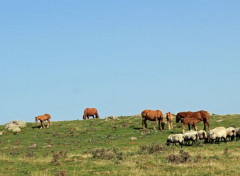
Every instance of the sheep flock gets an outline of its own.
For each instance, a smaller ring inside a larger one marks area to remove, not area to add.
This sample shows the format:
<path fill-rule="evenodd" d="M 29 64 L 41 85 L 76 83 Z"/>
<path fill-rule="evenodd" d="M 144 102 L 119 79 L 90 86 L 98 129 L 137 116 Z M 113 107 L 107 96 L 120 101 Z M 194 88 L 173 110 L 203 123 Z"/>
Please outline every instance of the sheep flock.
<path fill-rule="evenodd" d="M 172 134 L 168 136 L 166 145 L 170 146 L 168 145 L 172 144 L 175 145 L 178 143 L 181 147 L 184 145 L 192 145 L 199 141 L 203 141 L 205 143 L 214 143 L 218 144 L 219 142 L 224 141 L 225 143 L 228 141 L 233 141 L 234 139 L 239 140 L 240 136 L 240 128 L 228 127 L 230 128 L 221 127 L 217 127 L 207 132 L 203 130 L 197 131 L 190 130 L 182 134 Z"/>

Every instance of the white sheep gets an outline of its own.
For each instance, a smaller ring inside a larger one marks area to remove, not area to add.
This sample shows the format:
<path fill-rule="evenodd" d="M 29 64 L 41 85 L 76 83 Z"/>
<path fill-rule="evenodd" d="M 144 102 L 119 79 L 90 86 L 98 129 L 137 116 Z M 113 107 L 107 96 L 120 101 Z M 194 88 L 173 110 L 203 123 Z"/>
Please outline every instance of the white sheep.
<path fill-rule="evenodd" d="M 213 143 L 214 140 L 216 142 L 214 143 L 219 143 L 220 141 L 220 139 L 224 139 L 224 142 L 226 142 L 227 132 L 226 133 L 226 128 L 222 127 L 218 127 L 214 129 L 209 131 L 208 136 L 209 142 Z"/>
<path fill-rule="evenodd" d="M 198 132 L 198 136 L 199 140 L 203 140 L 207 138 L 207 135 L 206 131 L 203 130 L 199 130 Z"/>
<path fill-rule="evenodd" d="M 165 144 L 170 145 L 170 143 L 173 143 L 173 145 L 176 145 L 176 143 L 180 143 L 178 144 L 182 146 L 180 147 L 182 147 L 184 140 L 183 134 L 173 134 L 169 136 L 168 135 L 167 142 L 167 143 Z"/>
<path fill-rule="evenodd" d="M 190 141 L 192 141 L 192 145 L 197 142 L 198 138 L 198 132 L 196 131 L 191 130 L 187 132 L 186 132 L 183 134 L 184 138 L 185 145 L 186 144 L 190 145 Z"/>
<path fill-rule="evenodd" d="M 229 138 L 229 140 L 233 141 L 236 136 L 236 129 L 232 127 L 230 127 L 226 129 L 227 134 L 227 138 Z"/>
<path fill-rule="evenodd" d="M 236 139 L 237 141 L 240 137 L 240 128 L 235 128 L 236 134 Z"/>

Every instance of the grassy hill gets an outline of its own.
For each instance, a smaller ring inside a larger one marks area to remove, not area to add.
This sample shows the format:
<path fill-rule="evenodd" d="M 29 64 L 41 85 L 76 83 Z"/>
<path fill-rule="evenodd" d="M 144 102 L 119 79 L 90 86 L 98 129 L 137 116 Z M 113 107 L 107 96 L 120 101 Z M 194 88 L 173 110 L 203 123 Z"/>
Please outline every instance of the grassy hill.
<path fill-rule="evenodd" d="M 153 130 L 153 122 L 147 122 L 149 129 L 145 130 L 141 129 L 141 117 L 137 116 L 130 116 L 126 117 L 121 117 L 116 120 L 92 119 L 88 120 L 52 122 L 52 127 L 45 129 L 36 128 L 35 123 L 28 123 L 21 133 L 5 132 L 0 138 L 0 175 L 17 175 L 51 176 L 56 175 L 60 176 L 68 175 L 72 176 L 77 175 L 195 175 L 207 175 L 238 175 L 240 166 L 240 140 L 238 141 L 216 144 L 205 144 L 201 143 L 191 146 L 184 146 L 181 150 L 180 146 L 172 146 L 168 147 L 165 145 L 168 135 L 181 132 L 181 124 L 174 123 L 174 128 L 172 132 L 166 129 L 161 132 Z M 219 126 L 230 127 L 240 127 L 240 115 L 225 115 L 227 116 L 211 115 L 210 120 L 211 129 Z M 203 124 L 199 123 L 198 129 L 203 129 Z M 0 131 L 4 129 L 4 126 L 0 126 Z"/>

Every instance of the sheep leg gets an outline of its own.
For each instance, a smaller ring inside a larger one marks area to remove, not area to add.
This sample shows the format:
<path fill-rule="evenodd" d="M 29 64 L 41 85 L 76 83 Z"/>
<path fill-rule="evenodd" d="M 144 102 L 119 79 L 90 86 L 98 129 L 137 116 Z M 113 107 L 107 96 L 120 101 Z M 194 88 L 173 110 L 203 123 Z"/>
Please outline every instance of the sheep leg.
<path fill-rule="evenodd" d="M 183 143 L 181 142 L 179 142 L 179 144 L 181 147 L 182 149 Z"/>

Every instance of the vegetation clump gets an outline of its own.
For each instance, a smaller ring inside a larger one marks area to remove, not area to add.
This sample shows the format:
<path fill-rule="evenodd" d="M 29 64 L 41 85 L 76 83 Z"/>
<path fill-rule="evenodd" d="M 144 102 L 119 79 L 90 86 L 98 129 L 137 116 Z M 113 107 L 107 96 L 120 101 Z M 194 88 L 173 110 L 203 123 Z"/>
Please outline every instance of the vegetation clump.
<path fill-rule="evenodd" d="M 98 149 L 90 151 L 90 154 L 91 152 L 93 158 L 96 159 L 112 160 L 113 159 L 122 160 L 124 159 L 123 154 L 123 153 L 118 151 L 120 150 L 116 148 L 104 149 L 106 148 L 100 148 L 102 149 Z"/>
<path fill-rule="evenodd" d="M 160 144 L 153 143 L 149 145 L 141 145 L 140 148 L 139 154 L 148 154 L 159 153 L 163 153 L 165 151 L 165 147 Z"/>
<path fill-rule="evenodd" d="M 182 150 L 180 150 L 178 155 L 174 154 L 174 151 L 173 154 L 167 156 L 166 158 L 169 163 L 179 164 L 182 163 L 187 163 L 192 162 L 196 163 L 201 161 L 201 157 L 202 156 L 198 155 L 195 157 L 191 157 L 189 153 Z"/>

